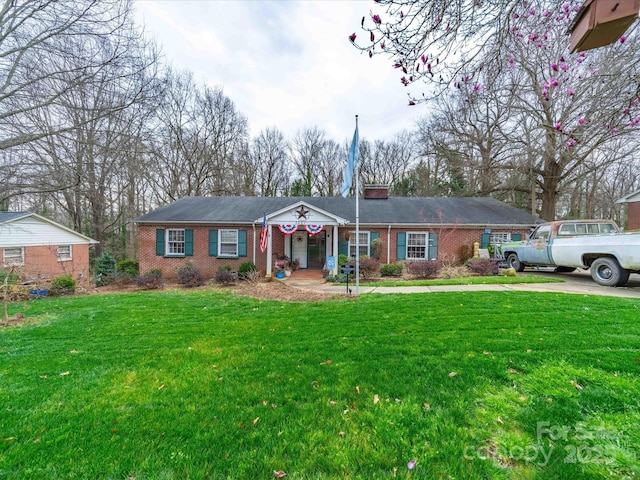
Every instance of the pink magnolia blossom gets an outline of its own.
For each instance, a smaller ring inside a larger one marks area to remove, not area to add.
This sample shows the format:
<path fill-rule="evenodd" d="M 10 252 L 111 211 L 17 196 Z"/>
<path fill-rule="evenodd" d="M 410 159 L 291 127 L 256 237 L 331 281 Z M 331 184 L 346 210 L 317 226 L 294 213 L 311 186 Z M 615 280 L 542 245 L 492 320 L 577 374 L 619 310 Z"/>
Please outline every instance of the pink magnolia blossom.
<path fill-rule="evenodd" d="M 556 72 L 558 71 L 558 64 L 556 63 L 552 63 L 551 65 L 551 69 Z"/>
<path fill-rule="evenodd" d="M 556 122 L 554 125 L 554 127 L 557 131 L 561 131 L 562 129 L 561 123 L 560 122 Z"/>
<path fill-rule="evenodd" d="M 578 120 L 578 124 L 580 125 L 584 125 L 588 122 L 587 121 L 585 118 L 581 118 Z"/>
<path fill-rule="evenodd" d="M 414 106 L 417 104 L 412 100 L 411 99 L 408 103 L 409 106 Z"/>
<path fill-rule="evenodd" d="M 569 96 L 573 96 L 575 94 L 575 90 L 572 88 L 568 88 L 567 93 Z"/>
<path fill-rule="evenodd" d="M 481 85 L 477 83 L 474 86 L 473 90 L 476 92 L 481 90 Z"/>
<path fill-rule="evenodd" d="M 378 15 L 376 14 L 372 16 L 372 18 L 373 22 L 378 25 L 381 24 L 381 17 Z"/>
<path fill-rule="evenodd" d="M 623 44 L 625 43 L 627 37 L 624 35 L 622 35 L 619 40 L 620 43 Z"/>
<path fill-rule="evenodd" d="M 565 63 L 563 63 L 560 65 L 560 69 L 564 71 L 567 71 L 568 67 L 569 66 Z"/>
<path fill-rule="evenodd" d="M 413 470 L 411 469 L 415 468 L 417 462 L 414 460 L 412 460 L 408 462 L 407 467 L 409 470 Z"/>
<path fill-rule="evenodd" d="M 375 39 L 375 36 L 373 32 L 374 31 L 370 32 L 370 40 L 372 43 Z"/>
<path fill-rule="evenodd" d="M 567 147 L 570 148 L 574 147 L 576 144 L 577 143 L 575 139 L 574 138 L 570 138 L 567 142 Z"/>
<path fill-rule="evenodd" d="M 556 78 L 552 78 L 550 82 L 550 85 L 555 87 L 559 85 L 559 83 L 557 79 Z"/>
<path fill-rule="evenodd" d="M 352 43 L 355 42 L 356 37 L 357 37 L 355 32 L 353 33 L 349 36 L 349 39 Z"/>

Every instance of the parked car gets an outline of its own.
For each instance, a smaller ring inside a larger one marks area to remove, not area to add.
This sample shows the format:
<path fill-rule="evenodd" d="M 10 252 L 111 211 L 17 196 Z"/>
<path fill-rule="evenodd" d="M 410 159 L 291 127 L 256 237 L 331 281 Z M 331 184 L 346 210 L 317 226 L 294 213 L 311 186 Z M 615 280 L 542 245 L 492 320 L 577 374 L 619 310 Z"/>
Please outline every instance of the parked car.
<path fill-rule="evenodd" d="M 534 230 L 526 241 L 503 243 L 500 247 L 501 254 L 508 265 L 518 271 L 523 271 L 526 266 L 536 266 L 555 267 L 557 272 L 570 272 L 578 268 L 589 269 L 593 280 L 603 286 L 622 286 L 627 283 L 630 273 L 640 273 L 640 232 L 622 234 L 615 222 L 608 220 L 567 220 L 541 224 Z"/>

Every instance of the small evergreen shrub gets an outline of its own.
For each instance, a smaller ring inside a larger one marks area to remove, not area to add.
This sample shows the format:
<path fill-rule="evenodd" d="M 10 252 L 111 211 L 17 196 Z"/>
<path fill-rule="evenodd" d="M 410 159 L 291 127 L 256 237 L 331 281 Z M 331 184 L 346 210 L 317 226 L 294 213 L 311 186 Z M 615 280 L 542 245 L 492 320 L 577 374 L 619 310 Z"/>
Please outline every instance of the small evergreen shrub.
<path fill-rule="evenodd" d="M 71 294 L 75 293 L 76 282 L 71 275 L 62 275 L 51 280 L 49 288 L 49 294 L 52 296 L 57 296 Z"/>
<path fill-rule="evenodd" d="M 376 258 L 370 257 L 362 256 L 359 261 L 359 274 L 364 278 L 374 278 L 378 276 L 380 269 L 380 263 Z"/>
<path fill-rule="evenodd" d="M 401 277 L 403 273 L 404 265 L 400 262 L 393 263 L 380 265 L 380 270 L 381 276 L 386 277 Z"/>
<path fill-rule="evenodd" d="M 231 271 L 231 266 L 227 270 L 227 266 L 223 266 L 218 269 L 214 278 L 215 283 L 223 285 L 229 285 L 235 283 L 236 279 L 236 275 Z"/>
<path fill-rule="evenodd" d="M 201 286 L 205 284 L 205 279 L 203 274 L 196 267 L 189 263 L 188 263 L 177 270 L 177 282 L 184 287 L 191 288 Z"/>
<path fill-rule="evenodd" d="M 139 262 L 136 260 L 124 260 L 116 263 L 115 269 L 118 274 L 122 274 L 134 277 L 135 276 L 139 275 Z"/>
<path fill-rule="evenodd" d="M 256 266 L 253 262 L 249 261 L 245 262 L 244 262 L 239 266 L 238 271 L 238 278 L 241 279 L 245 280 L 252 276 L 251 274 L 256 271 Z"/>
<path fill-rule="evenodd" d="M 153 269 L 140 276 L 138 276 L 136 282 L 138 287 L 146 290 L 159 289 L 164 287 L 162 271 L 159 269 Z"/>
<path fill-rule="evenodd" d="M 433 260 L 426 260 L 424 261 L 416 261 L 408 263 L 406 268 L 408 273 L 413 276 L 419 278 L 435 278 L 439 276 L 441 269 L 441 265 L 439 261 Z"/>
<path fill-rule="evenodd" d="M 351 258 L 344 254 L 339 254 L 338 257 L 338 268 L 339 268 L 343 265 L 349 264 L 350 260 L 352 260 Z"/>
<path fill-rule="evenodd" d="M 96 274 L 94 280 L 96 286 L 103 286 L 113 282 L 115 277 L 116 269 L 116 261 L 113 255 L 108 252 L 104 252 L 96 259 Z"/>
<path fill-rule="evenodd" d="M 499 274 L 499 268 L 497 262 L 484 258 L 473 258 L 468 261 L 467 264 L 468 269 L 472 272 L 482 276 L 487 276 Z"/>

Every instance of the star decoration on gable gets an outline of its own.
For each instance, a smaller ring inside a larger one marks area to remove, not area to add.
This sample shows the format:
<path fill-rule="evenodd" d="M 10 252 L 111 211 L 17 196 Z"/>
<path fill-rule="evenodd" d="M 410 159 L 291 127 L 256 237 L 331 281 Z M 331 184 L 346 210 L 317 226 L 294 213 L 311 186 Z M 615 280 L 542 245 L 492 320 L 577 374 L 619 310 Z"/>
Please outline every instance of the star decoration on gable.
<path fill-rule="evenodd" d="M 297 210 L 295 212 L 297 215 L 298 220 L 299 219 L 307 219 L 307 215 L 309 214 L 309 210 L 308 210 L 304 208 L 306 207 L 302 206 Z"/>

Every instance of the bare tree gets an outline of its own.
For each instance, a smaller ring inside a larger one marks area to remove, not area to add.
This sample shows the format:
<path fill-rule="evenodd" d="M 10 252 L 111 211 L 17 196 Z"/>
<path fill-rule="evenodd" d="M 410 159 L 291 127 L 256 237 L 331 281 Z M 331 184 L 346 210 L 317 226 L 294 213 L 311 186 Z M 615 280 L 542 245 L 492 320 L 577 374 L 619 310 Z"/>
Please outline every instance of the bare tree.
<path fill-rule="evenodd" d="M 261 131 L 252 141 L 247 164 L 243 170 L 249 184 L 253 186 L 252 194 L 260 196 L 274 196 L 281 195 L 289 188 L 290 162 L 288 154 L 288 145 L 282 133 L 277 128 L 273 127 Z"/>
<path fill-rule="evenodd" d="M 68 131 L 78 126 L 69 118 L 54 117 L 56 121 L 45 128 L 31 120 L 33 116 L 40 117 L 42 111 L 65 107 L 65 96 L 78 86 L 92 81 L 100 70 L 120 61 L 121 49 L 108 49 L 109 55 L 105 55 L 104 44 L 113 45 L 121 34 L 128 35 L 128 31 L 121 30 L 130 15 L 130 2 L 126 0 L 89 0 L 82 2 L 71 0 L 31 0 L 19 1 L 5 0 L 0 10 L 0 98 L 0 150 L 24 144 L 51 135 Z M 88 121 L 105 116 L 109 111 L 85 111 L 84 119 Z"/>

